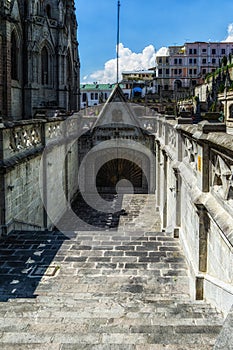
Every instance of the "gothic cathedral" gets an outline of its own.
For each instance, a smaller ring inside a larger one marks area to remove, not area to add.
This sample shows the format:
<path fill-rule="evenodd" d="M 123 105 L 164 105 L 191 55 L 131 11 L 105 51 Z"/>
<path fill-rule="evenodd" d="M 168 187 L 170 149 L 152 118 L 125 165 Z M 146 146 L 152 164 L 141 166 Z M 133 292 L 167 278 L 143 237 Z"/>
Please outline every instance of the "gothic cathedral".
<path fill-rule="evenodd" d="M 35 118 L 39 115 L 54 116 L 59 110 L 66 113 L 79 110 L 79 77 L 80 65 L 78 52 L 77 31 L 77 25 L 74 2 L 73 0 L 0 0 L 0 117 L 4 120 L 15 120 Z"/>

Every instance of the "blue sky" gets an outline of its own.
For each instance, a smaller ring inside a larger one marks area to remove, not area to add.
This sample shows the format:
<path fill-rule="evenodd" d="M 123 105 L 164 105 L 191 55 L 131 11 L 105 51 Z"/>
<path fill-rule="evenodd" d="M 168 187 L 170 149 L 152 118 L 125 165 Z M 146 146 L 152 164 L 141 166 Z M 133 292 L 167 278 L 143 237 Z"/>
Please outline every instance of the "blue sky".
<path fill-rule="evenodd" d="M 233 21 L 233 0 L 198 0 L 194 1 L 186 0 L 121 0 L 120 33 L 120 42 L 123 44 L 121 52 L 122 58 L 122 67 L 126 69 L 130 68 L 130 60 L 126 65 L 127 57 L 136 58 L 140 56 L 140 63 L 138 68 L 145 68 L 142 64 L 148 64 L 144 55 L 153 55 L 153 47 L 156 52 L 162 47 L 172 45 L 181 45 L 187 41 L 221 41 L 227 38 L 228 34 L 228 27 Z M 78 32 L 79 48 L 81 63 L 81 81 L 101 80 L 101 75 L 106 69 L 111 70 L 115 62 L 109 60 L 115 59 L 117 11 L 117 0 L 76 0 L 76 10 L 78 22 Z M 104 80 L 112 78 L 109 71 Z M 146 47 L 150 47 L 146 52 L 140 55 Z M 105 62 L 109 62 L 106 67 L 105 69 Z M 136 65 L 131 68 L 138 67 Z"/>

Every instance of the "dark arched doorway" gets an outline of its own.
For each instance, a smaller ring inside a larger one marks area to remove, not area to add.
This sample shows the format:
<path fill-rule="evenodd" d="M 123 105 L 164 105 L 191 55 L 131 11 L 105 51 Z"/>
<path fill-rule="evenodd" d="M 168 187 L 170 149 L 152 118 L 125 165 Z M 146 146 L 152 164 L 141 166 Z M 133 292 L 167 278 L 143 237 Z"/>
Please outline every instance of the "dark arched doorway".
<path fill-rule="evenodd" d="M 96 186 L 99 192 L 103 192 L 116 193 L 117 189 L 117 185 L 120 181 L 124 187 L 124 182 L 121 181 L 126 179 L 125 184 L 125 194 L 133 187 L 134 193 L 148 193 L 148 186 L 147 181 L 145 175 L 143 171 L 139 165 L 127 159 L 121 158 L 116 158 L 109 161 L 102 165 L 97 174 L 96 179 Z M 128 185 L 130 182 L 131 186 L 129 188 Z"/>

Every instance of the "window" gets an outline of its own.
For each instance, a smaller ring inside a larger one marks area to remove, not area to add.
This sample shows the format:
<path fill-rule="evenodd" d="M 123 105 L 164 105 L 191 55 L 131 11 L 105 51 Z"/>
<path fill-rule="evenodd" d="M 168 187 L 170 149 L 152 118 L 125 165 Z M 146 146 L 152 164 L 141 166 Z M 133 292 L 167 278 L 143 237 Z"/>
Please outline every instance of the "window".
<path fill-rule="evenodd" d="M 159 69 L 158 71 L 159 75 L 162 75 L 162 69 Z"/>
<path fill-rule="evenodd" d="M 42 85 L 48 85 L 48 83 L 49 77 L 48 79 L 49 71 L 49 61 L 48 52 L 46 47 L 44 47 L 41 52 L 41 81 Z"/>
<path fill-rule="evenodd" d="M 174 75 L 177 75 L 177 69 L 174 69 Z"/>
<path fill-rule="evenodd" d="M 194 75 L 198 74 L 197 73 L 197 69 L 194 69 Z"/>
<path fill-rule="evenodd" d="M 189 69 L 189 74 L 192 75 L 192 69 Z"/>
<path fill-rule="evenodd" d="M 179 75 L 183 74 L 182 73 L 182 69 L 179 69 Z"/>
<path fill-rule="evenodd" d="M 212 59 L 212 64 L 216 64 L 216 59 Z"/>
<path fill-rule="evenodd" d="M 36 15 L 39 15 L 40 13 L 40 6 L 38 1 L 36 4 Z"/>
<path fill-rule="evenodd" d="M 91 100 L 94 100 L 94 93 L 91 93 Z"/>
<path fill-rule="evenodd" d="M 225 49 L 222 49 L 221 51 L 222 55 L 225 55 Z"/>
<path fill-rule="evenodd" d="M 206 58 L 203 58 L 202 61 L 203 64 L 206 64 L 207 61 Z"/>
<path fill-rule="evenodd" d="M 72 83 L 72 63 L 70 53 L 68 53 L 67 57 L 66 61 L 67 59 L 66 66 L 66 72 L 67 78 L 66 76 L 67 85 L 69 88 L 70 90 Z"/>
<path fill-rule="evenodd" d="M 179 59 L 179 64 L 182 64 L 182 59 Z"/>
<path fill-rule="evenodd" d="M 192 54 L 192 49 L 189 49 L 189 54 Z"/>
<path fill-rule="evenodd" d="M 51 6 L 48 4 L 46 7 L 45 11 L 47 15 L 47 16 L 50 20 L 51 16 Z"/>
<path fill-rule="evenodd" d="M 98 100 L 98 93 L 95 93 L 95 100 Z"/>
<path fill-rule="evenodd" d="M 197 63 L 197 59 L 195 58 L 193 61 L 194 65 L 195 64 Z"/>
<path fill-rule="evenodd" d="M 202 74 L 206 74 L 206 69 L 202 69 Z"/>
<path fill-rule="evenodd" d="M 176 65 L 178 61 L 176 57 L 174 60 L 174 64 Z"/>
<path fill-rule="evenodd" d="M 11 79 L 16 80 L 18 80 L 18 53 L 17 42 L 15 32 L 13 32 L 11 36 Z"/>
<path fill-rule="evenodd" d="M 192 62 L 192 59 L 189 59 L 189 64 L 192 64 L 193 60 Z"/>
<path fill-rule="evenodd" d="M 206 53 L 207 51 L 206 47 L 205 49 L 204 47 L 202 50 L 202 53 Z"/>
<path fill-rule="evenodd" d="M 212 54 L 215 55 L 216 53 L 216 49 L 212 49 Z"/>
<path fill-rule="evenodd" d="M 193 52 L 196 56 L 197 53 L 197 49 L 194 49 Z"/>
<path fill-rule="evenodd" d="M 160 65 L 162 62 L 162 58 L 160 56 L 159 61 Z"/>
<path fill-rule="evenodd" d="M 87 101 L 87 94 L 85 93 L 83 93 L 82 97 L 82 101 L 85 102 Z"/>
<path fill-rule="evenodd" d="M 166 69 L 166 75 L 169 75 L 169 69 Z"/>

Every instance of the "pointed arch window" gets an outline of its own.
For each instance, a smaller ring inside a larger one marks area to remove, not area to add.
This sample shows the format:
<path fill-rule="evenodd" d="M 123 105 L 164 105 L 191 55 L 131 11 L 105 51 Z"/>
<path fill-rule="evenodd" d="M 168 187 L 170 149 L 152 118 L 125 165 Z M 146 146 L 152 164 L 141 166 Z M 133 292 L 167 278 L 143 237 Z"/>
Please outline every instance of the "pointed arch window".
<path fill-rule="evenodd" d="M 49 81 L 49 56 L 48 51 L 46 47 L 44 47 L 41 52 L 41 81 L 42 85 L 48 85 Z"/>
<path fill-rule="evenodd" d="M 48 18 L 51 19 L 51 6 L 48 4 L 47 3 L 45 10 Z"/>
<path fill-rule="evenodd" d="M 39 15 L 40 13 L 40 5 L 38 1 L 36 4 L 36 15 Z"/>
<path fill-rule="evenodd" d="M 67 59 L 67 82 L 68 86 L 70 86 L 72 82 L 72 66 L 70 54 L 68 54 Z"/>
<path fill-rule="evenodd" d="M 18 45 L 15 32 L 12 32 L 11 39 L 11 78 L 14 80 L 18 80 L 18 61 L 19 57 L 18 52 Z"/>

